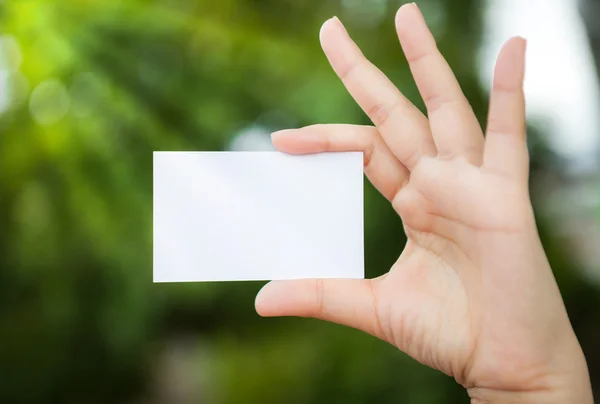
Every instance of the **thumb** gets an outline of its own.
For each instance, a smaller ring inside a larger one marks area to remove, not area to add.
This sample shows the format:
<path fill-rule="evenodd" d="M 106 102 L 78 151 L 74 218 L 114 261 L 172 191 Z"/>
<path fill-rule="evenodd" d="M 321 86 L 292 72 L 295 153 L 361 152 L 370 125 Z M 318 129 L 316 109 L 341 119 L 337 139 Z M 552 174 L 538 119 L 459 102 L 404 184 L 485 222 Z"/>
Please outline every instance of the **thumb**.
<path fill-rule="evenodd" d="M 377 299 L 374 284 L 377 279 L 303 279 L 301 280 L 271 281 L 263 287 L 256 297 L 255 306 L 258 314 L 265 317 L 282 316 L 292 316 L 316 318 L 344 325 L 364 331 L 387 341 L 379 320 Z"/>

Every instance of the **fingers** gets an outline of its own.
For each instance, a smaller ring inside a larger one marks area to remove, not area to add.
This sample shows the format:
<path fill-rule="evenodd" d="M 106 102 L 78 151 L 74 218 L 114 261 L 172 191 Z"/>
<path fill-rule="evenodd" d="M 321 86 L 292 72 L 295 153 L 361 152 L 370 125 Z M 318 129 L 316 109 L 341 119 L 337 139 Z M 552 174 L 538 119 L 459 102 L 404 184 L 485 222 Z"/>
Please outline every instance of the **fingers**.
<path fill-rule="evenodd" d="M 307 280 L 272 281 L 265 285 L 257 296 L 255 304 L 258 314 L 265 317 L 284 316 L 292 316 L 316 318 L 348 326 L 364 331 L 382 339 L 387 340 L 379 322 L 376 295 L 373 290 L 373 283 L 377 280 L 335 279 L 305 279 Z"/>
<path fill-rule="evenodd" d="M 352 96 L 373 122 L 391 151 L 410 171 L 423 155 L 435 155 L 436 151 L 431 135 L 427 119 L 421 112 L 404 97 L 385 75 L 366 59 L 358 47 L 351 39 L 340 21 L 336 18 L 332 18 L 323 25 L 320 36 L 322 47 L 331 65 Z"/>
<path fill-rule="evenodd" d="M 488 169 L 514 178 L 518 178 L 527 182 L 528 172 L 528 154 L 526 142 L 526 126 L 525 103 L 523 88 L 526 42 L 523 38 L 512 38 L 503 47 L 498 58 L 494 74 L 494 79 L 489 111 L 484 158 L 484 167 Z"/>
<path fill-rule="evenodd" d="M 273 134 L 272 139 L 274 146 L 280 151 L 293 154 L 315 153 L 324 152 L 362 151 L 364 155 L 364 167 L 365 173 L 371 182 L 385 197 L 391 201 L 399 190 L 408 180 L 408 171 L 395 157 L 383 141 L 374 127 L 351 125 L 312 125 L 304 128 L 280 131 Z"/>
<path fill-rule="evenodd" d="M 413 3 L 402 6 L 396 16 L 396 27 L 400 42 L 409 64 L 415 81 L 427 108 L 432 133 L 439 155 L 451 157 L 462 156 L 474 164 L 480 165 L 483 155 L 484 138 L 479 124 L 473 111 L 449 65 L 439 51 L 434 38 L 427 26 L 422 14 L 417 6 Z"/>

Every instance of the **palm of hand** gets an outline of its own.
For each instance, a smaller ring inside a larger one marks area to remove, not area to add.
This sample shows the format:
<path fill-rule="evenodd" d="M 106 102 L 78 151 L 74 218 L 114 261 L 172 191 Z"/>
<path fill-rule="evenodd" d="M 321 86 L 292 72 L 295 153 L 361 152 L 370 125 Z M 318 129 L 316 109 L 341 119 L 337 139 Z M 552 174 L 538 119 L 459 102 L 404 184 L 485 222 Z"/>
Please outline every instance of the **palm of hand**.
<path fill-rule="evenodd" d="M 462 383 L 470 385 L 472 379 L 481 376 L 469 374 L 481 353 L 477 351 L 482 334 L 501 334 L 503 329 L 494 330 L 495 322 L 485 323 L 484 312 L 497 311 L 507 304 L 504 298 L 488 301 L 482 298 L 490 294 L 481 278 L 494 276 L 493 272 L 504 268 L 482 268 L 478 258 L 482 243 L 491 242 L 490 250 L 502 243 L 509 245 L 526 239 L 532 216 L 525 201 L 527 195 L 506 178 L 487 172 L 464 161 L 427 159 L 413 170 L 409 182 L 393 199 L 393 205 L 402 219 L 409 240 L 402 254 L 389 273 L 373 281 L 373 286 L 377 309 L 377 334 L 421 362 L 455 377 Z M 499 361 L 505 359 L 488 357 L 509 354 L 511 340 L 504 339 L 491 349 L 496 352 L 484 352 L 488 360 Z M 522 291 L 503 289 L 506 296 L 514 292 L 522 295 Z M 487 259 L 492 262 L 503 262 L 503 257 Z M 494 279 L 494 287 L 500 287 L 498 279 Z M 522 364 L 528 359 L 522 355 Z M 502 250 L 496 250 L 496 254 L 501 255 Z"/>
<path fill-rule="evenodd" d="M 468 387 L 496 389 L 545 389 L 546 371 L 557 358 L 552 347 L 556 339 L 572 340 L 572 332 L 558 291 L 537 234 L 528 194 L 528 156 L 525 138 L 525 114 L 522 88 L 525 42 L 515 37 L 506 44 L 498 59 L 485 140 L 482 131 L 451 70 L 441 55 L 416 6 L 408 5 L 401 7 L 396 19 L 398 34 L 418 87 L 428 108 L 428 118 L 407 101 L 384 75 L 365 59 L 337 19 L 326 21 L 321 33 L 321 42 L 330 63 L 348 90 L 376 126 L 320 125 L 274 133 L 273 144 L 281 151 L 292 153 L 311 153 L 329 151 L 364 151 L 365 173 L 377 189 L 389 200 L 402 219 L 408 238 L 406 248 L 388 274 L 372 280 L 312 280 L 269 283 L 257 297 L 258 313 L 268 316 L 290 315 L 320 318 L 361 329 L 393 344 L 419 361 L 443 371 Z M 553 335 L 549 331 L 554 328 L 564 330 Z"/>

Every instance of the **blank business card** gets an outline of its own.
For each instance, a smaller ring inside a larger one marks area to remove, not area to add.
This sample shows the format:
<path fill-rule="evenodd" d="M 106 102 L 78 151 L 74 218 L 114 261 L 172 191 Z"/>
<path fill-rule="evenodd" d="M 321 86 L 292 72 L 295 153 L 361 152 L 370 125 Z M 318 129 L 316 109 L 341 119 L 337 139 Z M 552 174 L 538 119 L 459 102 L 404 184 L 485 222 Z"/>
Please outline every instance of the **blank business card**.
<path fill-rule="evenodd" d="M 363 157 L 361 152 L 330 153 L 296 156 L 275 152 L 154 152 L 153 181 L 153 242 L 154 282 L 264 280 L 314 278 L 364 278 L 363 201 Z"/>

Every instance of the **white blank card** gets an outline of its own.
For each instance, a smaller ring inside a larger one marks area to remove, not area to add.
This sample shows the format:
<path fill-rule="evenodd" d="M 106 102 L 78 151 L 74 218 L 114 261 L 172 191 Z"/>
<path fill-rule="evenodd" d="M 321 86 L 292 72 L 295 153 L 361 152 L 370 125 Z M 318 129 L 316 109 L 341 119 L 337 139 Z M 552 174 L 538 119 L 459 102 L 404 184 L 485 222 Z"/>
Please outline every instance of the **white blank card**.
<path fill-rule="evenodd" d="M 363 212 L 363 157 L 361 152 L 330 153 L 296 156 L 275 152 L 154 152 L 153 180 L 154 282 L 165 282 L 296 279 L 305 278 L 364 278 Z"/>

